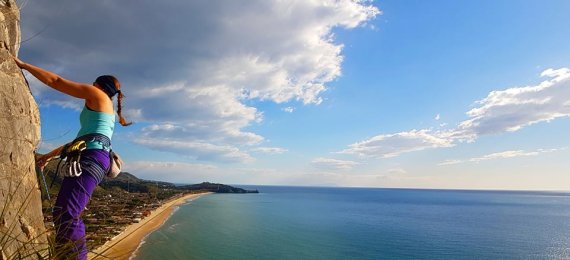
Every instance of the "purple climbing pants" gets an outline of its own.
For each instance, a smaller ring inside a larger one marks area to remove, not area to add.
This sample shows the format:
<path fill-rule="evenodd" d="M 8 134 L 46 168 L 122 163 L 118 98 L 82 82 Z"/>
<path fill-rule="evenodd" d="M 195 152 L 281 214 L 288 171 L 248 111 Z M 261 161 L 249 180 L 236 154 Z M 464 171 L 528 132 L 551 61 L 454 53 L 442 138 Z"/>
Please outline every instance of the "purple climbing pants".
<path fill-rule="evenodd" d="M 105 171 L 109 167 L 110 161 L 108 152 L 104 150 L 85 150 L 81 156 L 81 160 L 82 174 L 77 177 L 65 177 L 58 194 L 53 214 L 56 233 L 56 255 L 65 259 L 87 259 L 87 248 L 85 236 L 85 226 L 81 218 L 81 214 L 89 201 L 92 193 L 103 177 L 95 172 L 100 173 Z"/>

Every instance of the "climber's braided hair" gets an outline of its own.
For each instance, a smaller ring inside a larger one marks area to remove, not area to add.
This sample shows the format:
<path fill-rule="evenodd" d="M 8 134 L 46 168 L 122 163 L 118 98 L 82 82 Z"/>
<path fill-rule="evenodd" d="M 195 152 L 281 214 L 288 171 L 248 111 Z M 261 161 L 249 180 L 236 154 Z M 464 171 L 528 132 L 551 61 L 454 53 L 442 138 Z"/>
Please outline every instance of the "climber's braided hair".
<path fill-rule="evenodd" d="M 117 113 L 119 117 L 119 121 L 122 126 L 128 126 L 132 124 L 132 122 L 127 123 L 125 119 L 122 115 L 122 100 L 125 96 L 123 94 L 120 89 L 120 83 L 117 78 L 111 75 L 104 75 L 98 77 L 95 82 L 102 88 L 107 95 L 111 98 L 118 93 L 117 104 Z"/>

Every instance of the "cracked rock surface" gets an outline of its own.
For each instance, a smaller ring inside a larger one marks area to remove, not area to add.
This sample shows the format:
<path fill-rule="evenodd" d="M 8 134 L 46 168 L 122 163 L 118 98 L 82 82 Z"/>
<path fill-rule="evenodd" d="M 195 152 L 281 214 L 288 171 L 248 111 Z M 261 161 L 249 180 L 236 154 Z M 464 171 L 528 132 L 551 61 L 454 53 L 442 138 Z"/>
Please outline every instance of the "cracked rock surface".
<path fill-rule="evenodd" d="M 43 220 L 41 197 L 35 168 L 34 151 L 40 140 L 40 120 L 38 107 L 20 70 L 9 55 L 17 55 L 21 38 L 19 22 L 19 10 L 14 0 L 0 0 L 0 252 L 1 259 L 24 258 L 37 258 L 36 252 L 44 252 L 47 247 L 47 238 Z"/>

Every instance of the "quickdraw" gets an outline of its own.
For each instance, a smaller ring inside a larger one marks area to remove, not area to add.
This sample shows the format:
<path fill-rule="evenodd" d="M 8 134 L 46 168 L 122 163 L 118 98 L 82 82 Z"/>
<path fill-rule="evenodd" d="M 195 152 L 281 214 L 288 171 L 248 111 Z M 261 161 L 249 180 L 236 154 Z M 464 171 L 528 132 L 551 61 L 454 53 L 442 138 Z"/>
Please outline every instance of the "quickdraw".
<path fill-rule="evenodd" d="M 64 170 L 65 168 L 64 175 L 68 177 L 77 177 L 81 175 L 82 171 L 80 162 L 81 156 L 81 152 L 87 148 L 86 142 L 83 140 L 77 140 L 65 146 L 60 157 L 61 159 L 65 159 Z"/>

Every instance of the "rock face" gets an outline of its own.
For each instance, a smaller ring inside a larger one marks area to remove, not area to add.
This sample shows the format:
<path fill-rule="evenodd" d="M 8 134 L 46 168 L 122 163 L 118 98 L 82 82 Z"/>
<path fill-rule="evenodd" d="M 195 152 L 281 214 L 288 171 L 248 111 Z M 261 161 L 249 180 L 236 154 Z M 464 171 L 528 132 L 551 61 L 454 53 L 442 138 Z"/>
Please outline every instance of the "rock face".
<path fill-rule="evenodd" d="M 38 107 L 20 70 L 8 54 L 17 55 L 20 41 L 19 10 L 14 0 L 0 0 L 0 243 L 1 259 L 28 258 L 38 258 L 37 252 L 44 255 L 48 246 L 46 233 L 43 221 L 41 198 L 35 167 L 34 151 L 40 140 L 40 121 Z"/>

